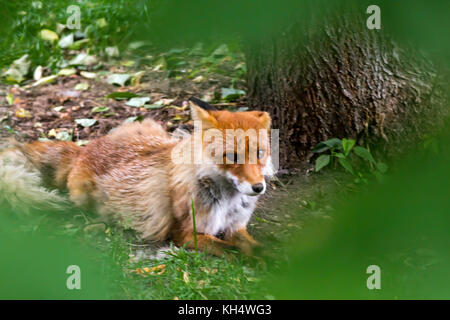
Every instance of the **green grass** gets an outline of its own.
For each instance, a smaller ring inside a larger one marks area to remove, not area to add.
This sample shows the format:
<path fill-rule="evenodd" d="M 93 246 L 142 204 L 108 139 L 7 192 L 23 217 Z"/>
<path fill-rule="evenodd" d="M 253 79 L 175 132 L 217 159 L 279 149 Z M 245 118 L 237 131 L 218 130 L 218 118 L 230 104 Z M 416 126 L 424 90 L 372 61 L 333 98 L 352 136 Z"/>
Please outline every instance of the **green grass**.
<path fill-rule="evenodd" d="M 268 272 L 267 268 L 257 260 L 249 258 L 236 251 L 229 250 L 227 258 L 220 258 L 204 252 L 177 248 L 170 244 L 171 251 L 159 260 L 149 257 L 135 259 L 141 249 L 147 254 L 157 252 L 139 238 L 132 230 L 125 230 L 119 226 L 102 224 L 94 215 L 86 214 L 76 208 L 71 211 L 64 213 L 54 213 L 34 212 L 31 216 L 21 217 L 13 213 L 12 219 L 2 225 L 15 233 L 20 238 L 25 238 L 31 235 L 38 235 L 47 240 L 58 238 L 86 251 L 96 251 L 90 262 L 97 270 L 101 270 L 101 277 L 94 280 L 105 284 L 109 289 L 105 296 L 94 296 L 94 298 L 121 299 L 247 299 L 257 296 L 271 296 L 261 284 Z M 27 265 L 34 265 L 31 258 L 20 263 Z M 55 264 L 54 260 L 45 261 L 50 266 Z M 89 226 L 103 226 L 88 231 Z M 13 258 L 7 266 L 17 263 Z M 156 271 L 152 272 L 152 268 L 159 266 Z M 39 282 L 39 274 L 34 281 Z"/>

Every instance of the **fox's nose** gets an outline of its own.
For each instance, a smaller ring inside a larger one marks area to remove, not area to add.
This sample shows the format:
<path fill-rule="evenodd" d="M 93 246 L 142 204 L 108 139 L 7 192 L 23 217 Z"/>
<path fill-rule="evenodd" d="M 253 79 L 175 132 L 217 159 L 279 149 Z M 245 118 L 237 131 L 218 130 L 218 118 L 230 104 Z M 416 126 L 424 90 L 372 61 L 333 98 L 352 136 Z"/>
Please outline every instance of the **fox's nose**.
<path fill-rule="evenodd" d="M 265 186 L 261 183 L 257 183 L 253 185 L 252 186 L 252 190 L 257 193 L 261 193 L 263 191 L 264 187 Z"/>

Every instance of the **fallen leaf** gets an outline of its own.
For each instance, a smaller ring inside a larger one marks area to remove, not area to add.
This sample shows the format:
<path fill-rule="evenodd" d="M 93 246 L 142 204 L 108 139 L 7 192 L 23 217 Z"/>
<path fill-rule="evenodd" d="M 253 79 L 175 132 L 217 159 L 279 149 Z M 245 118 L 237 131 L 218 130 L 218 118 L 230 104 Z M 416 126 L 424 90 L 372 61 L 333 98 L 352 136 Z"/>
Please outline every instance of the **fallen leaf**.
<path fill-rule="evenodd" d="M 131 76 L 128 74 L 112 74 L 108 76 L 106 80 L 108 84 L 115 84 L 120 86 L 124 86 L 126 82 L 130 79 Z"/>
<path fill-rule="evenodd" d="M 90 39 L 81 39 L 76 41 L 71 45 L 69 47 L 70 50 L 79 50 L 90 42 Z"/>
<path fill-rule="evenodd" d="M 120 62 L 121 65 L 126 67 L 130 67 L 134 65 L 136 63 L 132 60 L 124 60 Z"/>
<path fill-rule="evenodd" d="M 205 77 L 201 75 L 196 77 L 192 80 L 192 81 L 196 83 L 199 83 L 204 81 L 205 79 Z"/>
<path fill-rule="evenodd" d="M 142 121 L 143 119 L 144 118 L 140 115 L 138 116 L 133 116 L 126 119 L 125 119 L 123 123 L 131 123 L 135 121 Z"/>
<path fill-rule="evenodd" d="M 188 272 L 183 270 L 182 273 L 183 271 L 183 280 L 187 285 L 190 281 L 189 274 Z"/>
<path fill-rule="evenodd" d="M 156 100 L 155 104 L 160 104 L 166 106 L 164 105 L 169 105 L 174 101 L 176 100 L 174 99 L 161 99 L 157 101 Z"/>
<path fill-rule="evenodd" d="M 165 264 L 161 264 L 161 265 L 156 266 L 148 268 L 149 267 L 140 268 L 138 268 L 134 271 L 138 274 L 145 275 L 147 274 L 152 275 L 160 275 L 164 273 L 165 271 L 166 266 Z"/>
<path fill-rule="evenodd" d="M 120 53 L 119 55 L 119 50 L 117 46 L 113 46 L 115 47 L 106 47 L 105 50 L 105 54 L 109 57 L 119 57 Z"/>
<path fill-rule="evenodd" d="M 131 81 L 132 85 L 135 86 L 140 84 L 140 81 L 142 77 L 145 73 L 144 71 L 140 71 L 133 74 Z"/>
<path fill-rule="evenodd" d="M 31 113 L 29 111 L 22 108 L 21 108 L 16 111 L 16 117 L 21 118 L 28 118 L 32 117 Z"/>
<path fill-rule="evenodd" d="M 68 62 L 69 65 L 79 65 L 90 66 L 96 63 L 97 63 L 97 59 L 95 56 L 89 55 L 85 53 L 81 53 Z"/>
<path fill-rule="evenodd" d="M 62 76 L 69 76 L 74 74 L 78 71 L 74 68 L 63 68 L 65 69 L 61 69 L 57 74 L 57 75 Z"/>
<path fill-rule="evenodd" d="M 75 123 L 76 123 L 86 128 L 86 127 L 90 127 L 94 125 L 97 121 L 96 119 L 75 119 Z"/>
<path fill-rule="evenodd" d="M 111 108 L 102 106 L 98 106 L 93 108 L 92 107 L 91 113 L 96 113 L 105 112 L 109 111 L 109 109 Z"/>
<path fill-rule="evenodd" d="M 63 106 L 56 106 L 58 107 L 54 107 L 53 110 L 57 112 L 60 112 L 66 108 Z"/>
<path fill-rule="evenodd" d="M 164 57 L 161 57 L 155 62 L 153 70 L 156 71 L 163 70 L 167 68 L 167 63 Z"/>
<path fill-rule="evenodd" d="M 89 86 L 89 84 L 85 82 L 81 82 L 83 83 L 79 83 L 73 88 L 76 90 L 83 91 L 88 90 Z"/>
<path fill-rule="evenodd" d="M 39 85 L 52 83 L 57 77 L 57 75 L 52 75 L 42 78 L 34 83 L 32 86 L 39 86 Z"/>
<path fill-rule="evenodd" d="M 48 137 L 53 137 L 57 140 L 64 141 L 70 141 L 72 140 L 72 136 L 65 130 L 67 129 L 51 129 L 48 134 Z"/>
<path fill-rule="evenodd" d="M 225 56 L 229 54 L 229 50 L 227 45 L 226 44 L 222 44 L 222 45 L 215 49 L 213 53 L 212 52 L 212 56 L 218 57 L 219 56 Z"/>
<path fill-rule="evenodd" d="M 3 75 L 5 76 L 7 81 L 19 83 L 23 81 L 25 76 L 28 72 L 31 64 L 28 54 L 24 54 L 20 59 L 14 60 L 10 67 L 7 71 L 5 71 Z"/>
<path fill-rule="evenodd" d="M 38 68 L 37 66 L 33 74 L 33 76 L 34 80 L 38 81 L 39 80 L 42 78 L 43 68 L 42 66 L 38 66 Z"/>
<path fill-rule="evenodd" d="M 60 39 L 58 43 L 59 47 L 63 48 L 68 48 L 70 46 L 74 43 L 74 37 L 73 33 L 70 34 L 65 36 Z"/>
<path fill-rule="evenodd" d="M 81 71 L 80 74 L 83 77 L 89 79 L 95 79 L 97 76 L 97 74 L 93 72 Z"/>
<path fill-rule="evenodd" d="M 221 99 L 228 101 L 231 101 L 236 99 L 244 95 L 245 95 L 245 91 L 237 89 L 231 88 L 222 88 L 221 91 Z"/>
<path fill-rule="evenodd" d="M 44 40 L 52 42 L 57 41 L 59 38 L 58 34 L 53 31 L 52 31 L 48 29 L 44 29 L 40 31 L 40 37 Z"/>
<path fill-rule="evenodd" d="M 132 98 L 125 104 L 128 106 L 134 107 L 138 107 L 138 108 L 143 106 L 147 103 L 146 102 L 150 101 L 150 98 L 148 97 L 134 97 L 136 98 Z"/>

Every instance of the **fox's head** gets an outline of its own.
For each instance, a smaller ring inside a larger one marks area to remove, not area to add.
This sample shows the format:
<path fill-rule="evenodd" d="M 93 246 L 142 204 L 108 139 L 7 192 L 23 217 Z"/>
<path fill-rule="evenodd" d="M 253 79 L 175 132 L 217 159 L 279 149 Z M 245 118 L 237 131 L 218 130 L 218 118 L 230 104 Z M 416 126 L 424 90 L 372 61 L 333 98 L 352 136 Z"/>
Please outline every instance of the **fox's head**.
<path fill-rule="evenodd" d="M 257 111 L 240 112 L 220 111 L 206 103 L 195 98 L 190 100 L 191 116 L 194 121 L 194 129 L 198 134 L 200 129 L 201 143 L 201 152 L 204 160 L 208 163 L 204 168 L 211 168 L 211 166 L 224 177 L 239 191 L 248 195 L 259 195 L 264 193 L 266 189 L 265 176 L 273 176 L 273 167 L 271 158 L 270 141 L 269 137 L 271 122 L 270 116 L 267 112 Z"/>

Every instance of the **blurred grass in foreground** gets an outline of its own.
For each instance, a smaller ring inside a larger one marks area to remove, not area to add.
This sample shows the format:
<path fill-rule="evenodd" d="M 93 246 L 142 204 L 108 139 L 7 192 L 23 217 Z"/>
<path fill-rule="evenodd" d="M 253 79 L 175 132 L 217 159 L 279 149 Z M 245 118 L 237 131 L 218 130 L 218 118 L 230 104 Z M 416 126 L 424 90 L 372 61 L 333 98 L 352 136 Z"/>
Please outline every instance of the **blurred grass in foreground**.
<path fill-rule="evenodd" d="M 339 203 L 345 203 L 337 209 L 332 222 L 319 223 L 315 220 L 306 223 L 301 234 L 288 250 L 289 263 L 284 266 L 281 272 L 268 280 L 268 285 L 272 288 L 277 299 L 450 299 L 450 293 L 450 164 L 449 131 L 447 125 L 447 132 L 432 143 L 433 147 L 418 151 L 405 160 L 397 172 L 387 177 L 385 183 L 373 186 L 367 190 L 347 199 L 340 199 Z M 381 269 L 381 290 L 369 290 L 365 285 L 370 274 L 365 271 L 369 265 L 378 265 Z M 295 211 L 295 203 L 286 209 Z"/>
<path fill-rule="evenodd" d="M 39 228 L 33 231 L 25 228 L 27 225 L 11 216 L 17 214 L 2 206 L 0 210 L 0 299 L 105 299 L 111 296 L 110 290 L 118 274 L 113 263 L 100 252 L 91 246 L 82 245 L 72 237 L 54 235 L 54 231 Z M 69 290 L 66 285 L 67 280 L 74 272 L 66 273 L 67 268 L 72 265 L 77 265 L 81 271 L 81 290 Z M 30 223 L 33 219 L 37 217 L 30 217 Z"/>

